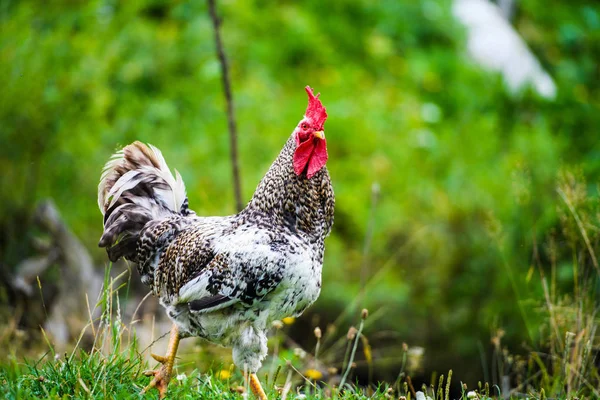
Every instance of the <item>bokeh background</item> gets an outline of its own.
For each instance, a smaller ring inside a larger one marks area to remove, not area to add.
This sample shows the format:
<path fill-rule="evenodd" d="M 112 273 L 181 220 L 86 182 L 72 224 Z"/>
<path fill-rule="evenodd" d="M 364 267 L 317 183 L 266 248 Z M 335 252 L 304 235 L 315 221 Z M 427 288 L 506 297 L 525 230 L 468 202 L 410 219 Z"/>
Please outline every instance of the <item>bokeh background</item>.
<path fill-rule="evenodd" d="M 287 331 L 298 343 L 305 343 L 316 324 L 342 336 L 364 306 L 372 312 L 365 333 L 372 347 L 376 379 L 395 379 L 402 360 L 402 342 L 415 349 L 416 377 L 451 369 L 465 381 L 493 378 L 492 362 L 499 347 L 517 355 L 548 347 L 548 304 L 575 299 L 585 288 L 592 305 L 597 304 L 597 276 L 590 250 L 597 244 L 600 104 L 600 6 L 592 1 L 437 1 L 229 1 L 218 1 L 236 111 L 243 199 L 247 200 L 305 110 L 304 85 L 315 87 L 327 108 L 328 165 L 336 193 L 336 221 L 327 245 L 321 299 Z M 23 262 L 47 253 L 57 236 L 41 229 L 36 212 L 41 201 L 52 199 L 65 225 L 87 250 L 101 283 L 107 256 L 96 246 L 103 226 L 95 199 L 101 168 L 114 151 L 136 139 L 159 146 L 171 167 L 180 171 L 186 183 L 191 207 L 200 215 L 223 215 L 235 212 L 229 143 L 220 69 L 206 3 L 199 1 L 1 1 L 0 6 L 0 204 L 1 320 L 32 337 L 14 350 L 23 356 L 44 345 L 36 335 L 61 291 L 75 287 L 74 273 L 65 272 L 57 255 L 34 281 L 29 275 L 29 295 L 15 282 Z M 571 212 L 575 210 L 588 234 L 585 242 Z M 128 268 L 118 263 L 115 273 Z M 140 284 L 134 291 L 146 294 Z"/>

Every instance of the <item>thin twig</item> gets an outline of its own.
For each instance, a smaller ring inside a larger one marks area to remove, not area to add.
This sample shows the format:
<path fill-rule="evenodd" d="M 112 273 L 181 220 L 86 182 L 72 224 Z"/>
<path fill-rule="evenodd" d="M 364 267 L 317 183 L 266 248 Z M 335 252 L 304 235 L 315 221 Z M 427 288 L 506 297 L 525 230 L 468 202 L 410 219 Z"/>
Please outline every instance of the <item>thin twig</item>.
<path fill-rule="evenodd" d="M 315 388 L 318 387 L 314 384 L 316 383 L 311 382 L 310 379 L 309 379 L 300 372 L 297 368 L 293 366 L 289 360 L 286 360 L 287 363 L 288 361 L 288 366 L 299 375 L 300 375 L 305 382 L 309 385 Z"/>
<path fill-rule="evenodd" d="M 230 152 L 231 158 L 236 208 L 239 212 L 243 209 L 241 194 L 241 183 L 239 173 L 239 165 L 237 147 L 237 131 L 231 87 L 229 76 L 229 69 L 220 34 L 220 26 L 221 22 L 217 14 L 216 9 L 215 0 L 208 0 L 209 13 L 213 24 L 215 43 L 218 57 L 220 62 L 223 87 L 226 103 L 229 133 L 230 135 Z"/>

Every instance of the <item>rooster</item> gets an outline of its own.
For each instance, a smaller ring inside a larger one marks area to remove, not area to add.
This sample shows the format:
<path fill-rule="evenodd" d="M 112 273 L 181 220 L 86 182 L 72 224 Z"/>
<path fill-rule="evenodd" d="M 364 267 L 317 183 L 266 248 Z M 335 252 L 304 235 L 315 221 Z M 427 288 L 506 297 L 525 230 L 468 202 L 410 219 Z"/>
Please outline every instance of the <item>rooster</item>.
<path fill-rule="evenodd" d="M 189 208 L 184 183 L 178 171 L 173 176 L 160 151 L 153 146 L 135 142 L 113 155 L 104 168 L 98 188 L 98 203 L 104 218 L 104 230 L 98 246 L 105 247 L 112 262 L 122 258 L 136 263 L 142 280 L 159 299 L 173 323 L 166 356 L 151 355 L 162 365 L 157 370 L 145 372 L 153 379 L 143 392 L 155 387 L 162 398 L 166 395 L 180 338 L 201 337 L 211 342 L 231 348 L 235 365 L 245 372 L 253 393 L 260 399 L 267 399 L 256 374 L 267 354 L 267 332 L 273 321 L 289 316 L 298 316 L 318 298 L 320 291 L 325 238 L 331 231 L 334 214 L 334 196 L 329 175 L 325 165 L 328 157 L 323 127 L 328 113 L 316 94 L 307 85 L 308 105 L 304 117 L 296 127 L 259 185 L 245 209 L 235 215 L 220 217 L 201 217 Z"/>

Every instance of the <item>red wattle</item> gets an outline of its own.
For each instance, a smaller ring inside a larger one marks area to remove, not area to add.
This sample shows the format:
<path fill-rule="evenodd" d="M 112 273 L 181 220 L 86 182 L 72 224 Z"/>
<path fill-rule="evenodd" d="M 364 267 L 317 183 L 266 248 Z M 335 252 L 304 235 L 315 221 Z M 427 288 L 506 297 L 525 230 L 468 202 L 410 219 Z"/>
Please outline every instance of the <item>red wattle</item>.
<path fill-rule="evenodd" d="M 306 142 L 299 144 L 294 154 L 293 161 L 294 172 L 299 176 L 307 167 L 307 178 L 310 179 L 326 164 L 328 157 L 325 140 L 319 139 L 315 139 L 311 140 L 307 140 Z"/>
<path fill-rule="evenodd" d="M 303 143 L 299 143 L 294 154 L 293 161 L 294 170 L 297 175 L 300 175 L 304 170 L 309 162 L 312 153 L 315 147 L 313 141 L 314 140 L 308 140 Z"/>
<path fill-rule="evenodd" d="M 313 176 L 325 165 L 328 158 L 328 155 L 326 147 L 326 143 L 324 139 L 318 139 L 316 145 L 316 146 L 310 158 L 308 164 L 307 177 L 309 180 Z"/>

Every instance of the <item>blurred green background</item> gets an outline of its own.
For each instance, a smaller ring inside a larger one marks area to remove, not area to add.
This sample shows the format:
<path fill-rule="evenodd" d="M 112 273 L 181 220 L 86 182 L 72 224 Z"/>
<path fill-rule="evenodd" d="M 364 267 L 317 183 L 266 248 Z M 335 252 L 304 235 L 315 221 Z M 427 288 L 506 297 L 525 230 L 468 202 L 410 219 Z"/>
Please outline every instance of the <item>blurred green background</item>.
<path fill-rule="evenodd" d="M 537 271 L 532 271 L 533 243 L 542 243 L 559 225 L 557 179 L 562 168 L 575 168 L 588 193 L 597 194 L 597 179 L 600 168 L 600 67 L 600 6 L 593 1 L 550 2 L 534 0 L 516 2 L 512 24 L 558 86 L 556 99 L 546 101 L 530 89 L 511 95 L 499 74 L 483 70 L 466 56 L 466 31 L 452 16 L 450 2 L 432 0 L 410 1 L 254 1 L 219 1 L 224 45 L 229 59 L 238 126 L 243 197 L 246 201 L 306 109 L 305 85 L 313 86 L 327 108 L 328 165 L 336 194 L 336 222 L 327 244 L 322 295 L 304 320 L 308 327 L 317 315 L 322 325 L 367 306 L 374 317 L 367 331 L 381 377 L 393 377 L 399 361 L 393 356 L 402 342 L 425 348 L 425 371 L 454 369 L 470 379 L 481 378 L 485 367 L 480 359 L 490 352 L 490 339 L 500 327 L 515 352 L 540 344 L 541 315 L 536 311 L 544 294 Z M 99 266 L 106 264 L 106 255 L 96 246 L 103 226 L 96 202 L 97 185 L 102 167 L 113 151 L 137 139 L 160 147 L 170 166 L 179 170 L 186 183 L 191 206 L 199 215 L 223 215 L 235 212 L 224 99 L 211 26 L 205 1 L 4 1 L 0 4 L 0 260 L 7 271 L 31 254 L 31 216 L 39 200 L 52 197 L 72 231 L 84 242 Z M 559 288 L 573 288 L 571 252 L 557 259 L 556 281 Z M 378 201 L 372 204 L 372 185 L 380 185 Z M 361 298 L 361 273 L 368 283 Z M 368 252 L 364 251 L 368 231 L 372 234 Z"/>

